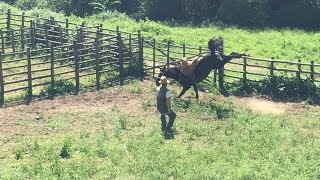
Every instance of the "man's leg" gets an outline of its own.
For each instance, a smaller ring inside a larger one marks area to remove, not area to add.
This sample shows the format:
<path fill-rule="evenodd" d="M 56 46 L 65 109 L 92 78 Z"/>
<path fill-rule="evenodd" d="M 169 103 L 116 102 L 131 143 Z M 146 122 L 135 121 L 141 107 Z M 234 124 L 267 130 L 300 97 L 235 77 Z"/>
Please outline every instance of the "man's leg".
<path fill-rule="evenodd" d="M 169 114 L 168 112 L 169 120 L 169 121 L 167 125 L 167 130 L 171 130 L 172 127 L 174 123 L 176 116 L 176 114 L 172 109 Z"/>
<path fill-rule="evenodd" d="M 161 130 L 164 131 L 165 131 L 167 124 L 165 114 L 161 114 L 161 118 L 160 116 L 161 122 Z"/>

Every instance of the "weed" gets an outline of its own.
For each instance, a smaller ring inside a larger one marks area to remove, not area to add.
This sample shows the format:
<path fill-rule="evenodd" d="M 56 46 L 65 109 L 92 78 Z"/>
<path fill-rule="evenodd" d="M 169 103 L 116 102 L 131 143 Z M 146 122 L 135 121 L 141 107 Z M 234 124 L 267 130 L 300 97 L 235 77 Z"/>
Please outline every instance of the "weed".
<path fill-rule="evenodd" d="M 149 99 L 142 102 L 142 104 L 143 110 L 146 111 L 152 106 L 152 102 L 151 99 Z"/>
<path fill-rule="evenodd" d="M 70 157 L 70 152 L 71 148 L 70 150 L 72 144 L 71 142 L 71 138 L 66 138 L 63 143 L 63 144 L 62 148 L 60 152 L 60 156 L 65 159 L 71 158 Z"/>
<path fill-rule="evenodd" d="M 23 148 L 21 147 L 16 147 L 18 148 L 15 148 L 13 153 L 14 153 L 16 161 L 17 160 L 21 160 L 23 157 Z"/>
<path fill-rule="evenodd" d="M 126 115 L 124 114 L 120 114 L 118 118 L 118 121 L 121 129 L 126 130 L 128 125 L 128 120 Z"/>

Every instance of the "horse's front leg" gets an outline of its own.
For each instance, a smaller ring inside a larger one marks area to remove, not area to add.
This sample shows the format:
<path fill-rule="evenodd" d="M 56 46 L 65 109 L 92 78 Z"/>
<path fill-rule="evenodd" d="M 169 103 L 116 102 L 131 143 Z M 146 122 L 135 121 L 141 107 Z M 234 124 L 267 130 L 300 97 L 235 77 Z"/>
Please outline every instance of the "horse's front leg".
<path fill-rule="evenodd" d="M 177 98 L 180 98 L 183 94 L 184 96 L 185 92 L 192 86 L 184 86 L 183 89 Z"/>
<path fill-rule="evenodd" d="M 196 94 L 196 99 L 200 98 L 199 97 L 197 84 L 195 84 L 197 83 L 193 84 L 193 87 Z"/>

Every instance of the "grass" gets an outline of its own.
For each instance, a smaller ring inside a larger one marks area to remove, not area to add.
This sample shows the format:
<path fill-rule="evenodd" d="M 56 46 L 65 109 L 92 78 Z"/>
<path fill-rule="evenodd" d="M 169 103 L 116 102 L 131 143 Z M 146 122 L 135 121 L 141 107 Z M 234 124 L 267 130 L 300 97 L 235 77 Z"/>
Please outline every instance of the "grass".
<path fill-rule="evenodd" d="M 48 135 L 42 135 L 29 129 L 24 137 L 13 137 L 11 143 L 2 144 L 0 162 L 2 166 L 0 173 L 1 179 L 293 179 L 318 179 L 320 175 L 319 163 L 320 147 L 319 135 L 320 135 L 319 111 L 317 107 L 307 106 L 282 115 L 260 115 L 243 108 L 239 108 L 232 98 L 224 100 L 215 95 L 209 95 L 204 99 L 199 101 L 187 99 L 174 101 L 173 106 L 178 115 L 174 128 L 175 140 L 165 140 L 161 133 L 159 118 L 155 112 L 154 100 L 149 100 L 154 94 L 152 89 L 153 85 L 146 85 L 136 82 L 128 87 L 118 89 L 118 95 L 114 97 L 114 101 L 104 105 L 100 99 L 95 106 L 89 106 L 85 109 L 75 101 L 74 105 L 70 104 L 63 105 L 50 113 L 44 109 L 37 109 L 37 114 L 28 118 L 22 118 L 31 128 L 35 123 L 43 125 L 38 125 L 38 129 L 47 131 Z M 141 94 L 130 91 L 140 84 Z M 218 117 L 218 110 L 225 110 L 225 115 Z M 123 101 L 127 104 L 134 102 L 133 105 L 124 106 Z M 139 99 L 140 104 L 136 104 L 134 99 Z M 177 92 L 178 87 L 171 87 Z M 125 96 L 132 100 L 126 100 Z"/>
<path fill-rule="evenodd" d="M 225 50 L 227 54 L 233 51 L 240 52 L 246 52 L 255 57 L 269 58 L 274 57 L 277 59 L 296 61 L 300 59 L 304 62 L 309 62 L 314 59 L 317 63 L 320 63 L 319 56 L 320 47 L 318 45 L 320 38 L 320 33 L 316 31 L 312 31 L 300 29 L 287 29 L 289 28 L 279 29 L 270 28 L 262 29 L 256 29 L 242 28 L 234 26 L 229 26 L 216 23 L 204 24 L 200 26 L 194 26 L 187 24 L 180 24 L 161 22 L 156 22 L 148 20 L 144 20 L 136 21 L 124 15 L 117 14 L 113 16 L 105 16 L 103 13 L 84 18 L 80 18 L 75 16 L 68 17 L 70 22 L 79 23 L 85 21 L 89 24 L 94 25 L 101 23 L 106 28 L 115 29 L 118 25 L 121 30 L 135 33 L 141 30 L 144 37 L 151 39 L 155 38 L 158 41 L 171 41 L 177 44 L 185 43 L 189 46 L 196 47 L 207 47 L 207 43 L 210 38 L 222 35 L 225 39 Z M 65 20 L 66 17 L 62 14 L 56 13 L 50 11 L 38 9 L 34 9 L 26 12 L 26 14 L 36 15 L 47 18 L 53 16 L 58 20 Z M 12 7 L 2 2 L 0 11 L 4 11 L 9 8 L 14 12 L 22 13 L 20 10 Z"/>

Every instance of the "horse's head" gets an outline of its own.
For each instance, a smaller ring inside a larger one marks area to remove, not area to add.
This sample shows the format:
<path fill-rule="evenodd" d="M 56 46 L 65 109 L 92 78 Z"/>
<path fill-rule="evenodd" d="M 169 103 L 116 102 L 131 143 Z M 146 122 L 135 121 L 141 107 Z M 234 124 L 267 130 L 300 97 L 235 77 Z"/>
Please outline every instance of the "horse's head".
<path fill-rule="evenodd" d="M 165 72 L 166 66 L 162 66 L 164 67 L 160 67 L 160 71 L 157 77 L 155 77 L 157 87 L 158 86 L 160 85 L 160 81 L 159 83 L 161 76 L 164 76 Z"/>
<path fill-rule="evenodd" d="M 213 38 L 209 40 L 208 44 L 208 48 L 209 48 L 211 52 L 220 51 L 218 52 L 223 53 L 224 49 L 224 40 L 221 36 L 217 38 Z"/>

